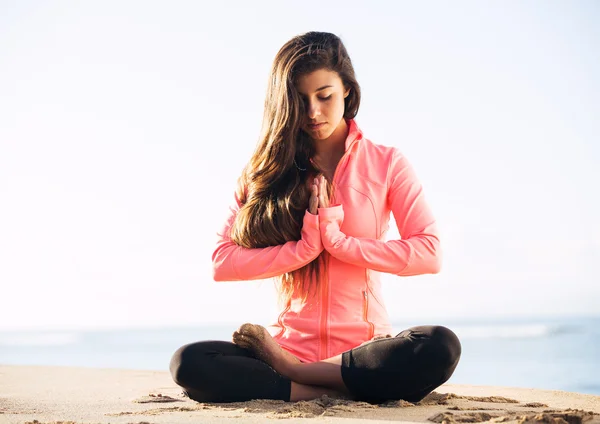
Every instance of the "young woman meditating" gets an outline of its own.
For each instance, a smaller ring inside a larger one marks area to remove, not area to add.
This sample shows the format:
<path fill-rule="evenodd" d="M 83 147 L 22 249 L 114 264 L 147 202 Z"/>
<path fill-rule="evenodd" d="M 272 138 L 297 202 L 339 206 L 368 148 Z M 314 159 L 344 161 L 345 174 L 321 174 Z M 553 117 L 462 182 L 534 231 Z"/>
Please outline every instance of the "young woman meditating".
<path fill-rule="evenodd" d="M 341 40 L 333 33 L 311 32 L 292 38 L 278 52 L 273 63 L 265 102 L 262 132 L 256 149 L 242 173 L 231 210 L 221 231 L 213 256 L 215 281 L 236 281 L 275 278 L 281 299 L 281 313 L 269 327 L 244 323 L 233 335 L 233 341 L 201 341 L 185 345 L 174 353 L 170 368 L 174 380 L 191 399 L 203 402 L 230 402 L 254 399 L 309 400 L 325 394 L 372 402 L 400 399 L 417 402 L 450 378 L 460 358 L 461 345 L 453 331 L 441 326 L 420 326 L 407 329 L 394 336 L 381 290 L 380 273 L 404 276 L 438 273 L 442 259 L 436 222 L 426 202 L 421 185 L 405 156 L 397 148 L 376 144 L 364 136 L 356 121 L 361 95 L 350 58 Z M 395 218 L 401 240 L 384 240 L 391 212 Z"/>

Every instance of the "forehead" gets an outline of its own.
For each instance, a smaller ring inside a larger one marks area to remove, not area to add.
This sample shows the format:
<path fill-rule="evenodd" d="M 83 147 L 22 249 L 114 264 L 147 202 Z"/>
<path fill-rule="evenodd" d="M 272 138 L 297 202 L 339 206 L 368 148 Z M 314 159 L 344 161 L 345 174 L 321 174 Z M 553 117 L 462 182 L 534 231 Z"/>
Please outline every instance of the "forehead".
<path fill-rule="evenodd" d="M 298 77 L 296 85 L 299 92 L 303 94 L 309 94 L 315 92 L 320 88 L 325 86 L 342 87 L 342 81 L 337 72 L 324 69 L 320 69 Z"/>

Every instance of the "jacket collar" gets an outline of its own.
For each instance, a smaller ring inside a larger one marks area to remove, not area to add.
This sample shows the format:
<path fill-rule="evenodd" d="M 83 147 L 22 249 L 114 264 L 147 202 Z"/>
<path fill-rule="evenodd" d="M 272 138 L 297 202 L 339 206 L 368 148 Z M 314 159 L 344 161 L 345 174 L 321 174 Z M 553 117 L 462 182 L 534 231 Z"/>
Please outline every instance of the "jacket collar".
<path fill-rule="evenodd" d="M 363 134 L 359 127 L 354 119 L 346 120 L 349 128 L 348 135 L 345 142 L 345 151 L 349 150 L 353 144 L 363 138 Z"/>

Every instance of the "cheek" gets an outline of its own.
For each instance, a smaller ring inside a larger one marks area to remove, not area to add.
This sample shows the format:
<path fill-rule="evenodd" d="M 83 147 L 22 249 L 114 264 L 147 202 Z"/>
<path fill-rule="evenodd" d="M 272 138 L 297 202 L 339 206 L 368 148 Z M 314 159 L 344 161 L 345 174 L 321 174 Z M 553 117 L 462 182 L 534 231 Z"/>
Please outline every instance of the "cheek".
<path fill-rule="evenodd" d="M 343 116 L 345 110 L 345 106 L 343 98 L 342 97 L 341 101 L 339 100 L 332 104 L 331 111 L 332 115 L 339 117 Z"/>

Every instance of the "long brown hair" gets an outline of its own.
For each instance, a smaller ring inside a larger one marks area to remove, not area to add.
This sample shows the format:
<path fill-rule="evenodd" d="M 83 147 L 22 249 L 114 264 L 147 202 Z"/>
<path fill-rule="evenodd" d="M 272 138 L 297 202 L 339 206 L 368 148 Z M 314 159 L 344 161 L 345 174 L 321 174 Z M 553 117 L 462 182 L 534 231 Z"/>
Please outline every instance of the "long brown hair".
<path fill-rule="evenodd" d="M 322 69 L 338 72 L 345 88 L 350 88 L 350 93 L 345 99 L 345 120 L 356 117 L 360 102 L 360 90 L 350 58 L 340 38 L 333 34 L 324 32 L 309 32 L 290 39 L 279 51 L 272 64 L 265 102 L 262 128 L 257 147 L 239 179 L 238 194 L 242 204 L 231 230 L 230 238 L 237 244 L 247 248 L 258 248 L 279 245 L 300 239 L 303 220 L 310 195 L 309 181 L 321 172 L 310 160 L 315 151 L 312 139 L 301 129 L 306 109 L 302 98 L 296 88 L 297 77 Z M 288 300 L 295 294 L 306 300 L 311 290 L 311 281 L 319 281 L 325 255 L 320 255 L 317 259 L 297 270 L 278 276 L 281 300 Z"/>

